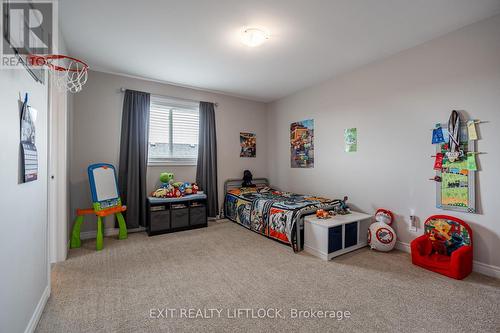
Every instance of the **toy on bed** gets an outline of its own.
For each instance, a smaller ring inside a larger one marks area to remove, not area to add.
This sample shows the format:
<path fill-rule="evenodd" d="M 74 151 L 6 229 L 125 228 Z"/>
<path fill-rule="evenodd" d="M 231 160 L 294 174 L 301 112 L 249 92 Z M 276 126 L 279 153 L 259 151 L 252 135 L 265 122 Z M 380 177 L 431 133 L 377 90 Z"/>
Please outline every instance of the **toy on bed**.
<path fill-rule="evenodd" d="M 244 170 L 242 187 L 256 187 L 256 185 L 252 183 L 253 177 L 252 173 L 248 170 Z"/>
<path fill-rule="evenodd" d="M 376 222 L 370 225 L 368 232 L 368 244 L 370 248 L 379 251 L 386 252 L 391 251 L 394 247 L 396 243 L 396 234 L 394 230 L 391 226 L 394 220 L 394 216 L 392 212 L 388 210 L 384 209 L 379 209 L 376 211 L 375 218 Z"/>
<path fill-rule="evenodd" d="M 90 165 L 88 168 L 88 174 L 92 196 L 93 208 L 83 209 L 77 209 L 76 214 L 77 216 L 75 220 L 71 235 L 70 248 L 78 248 L 81 246 L 80 231 L 85 215 L 97 215 L 97 226 L 96 249 L 101 251 L 103 247 L 103 218 L 110 215 L 115 215 L 119 226 L 119 230 L 118 239 L 122 240 L 127 238 L 127 231 L 125 221 L 122 212 L 126 211 L 126 206 L 122 205 L 118 189 L 118 184 L 115 169 L 113 165 L 104 163 Z"/>
<path fill-rule="evenodd" d="M 160 174 L 160 181 L 162 184 L 160 188 L 151 193 L 151 197 L 162 198 L 175 198 L 182 197 L 186 195 L 197 194 L 199 188 L 196 183 L 182 182 L 175 182 L 173 173 L 164 172 Z"/>

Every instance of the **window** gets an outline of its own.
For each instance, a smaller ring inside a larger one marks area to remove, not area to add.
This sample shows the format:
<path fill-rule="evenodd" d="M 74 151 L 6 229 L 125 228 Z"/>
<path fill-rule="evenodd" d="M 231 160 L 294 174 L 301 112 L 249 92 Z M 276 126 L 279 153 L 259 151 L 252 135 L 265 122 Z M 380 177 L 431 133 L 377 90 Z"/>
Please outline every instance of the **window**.
<path fill-rule="evenodd" d="M 186 101 L 160 96 L 152 96 L 151 97 L 149 129 L 149 148 L 148 165 L 196 165 L 197 160 L 198 148 L 199 116 L 199 103 Z"/>

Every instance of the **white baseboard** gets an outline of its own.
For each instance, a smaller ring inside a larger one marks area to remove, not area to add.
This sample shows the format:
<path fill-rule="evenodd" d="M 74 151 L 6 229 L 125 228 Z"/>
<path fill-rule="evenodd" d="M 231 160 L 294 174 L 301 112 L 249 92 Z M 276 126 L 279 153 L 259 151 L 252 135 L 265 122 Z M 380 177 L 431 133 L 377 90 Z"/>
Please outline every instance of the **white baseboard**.
<path fill-rule="evenodd" d="M 475 261 L 473 261 L 473 271 L 492 277 L 500 279 L 500 267 L 486 264 L 481 262 Z"/>
<path fill-rule="evenodd" d="M 397 241 L 395 247 L 395 248 L 399 250 L 407 253 L 411 253 L 410 245 L 407 243 L 402 243 L 404 242 Z"/>
<path fill-rule="evenodd" d="M 84 240 L 89 239 L 95 239 L 97 234 L 97 230 L 92 230 L 90 231 L 81 232 L 80 235 L 80 239 Z M 116 228 L 107 228 L 102 232 L 104 232 L 104 236 L 113 236 L 118 235 L 120 229 Z M 130 233 L 146 231 L 146 229 L 142 227 L 138 227 L 140 228 L 128 229 L 126 233 Z"/>
<path fill-rule="evenodd" d="M 473 262 L 473 271 L 479 273 L 492 277 L 500 279 L 500 267 L 483 263 L 475 260 Z M 410 244 L 398 241 L 397 240 L 395 248 L 399 250 L 407 253 L 411 253 L 411 251 Z"/>
<path fill-rule="evenodd" d="M 40 299 L 30 320 L 25 330 L 25 333 L 30 333 L 34 332 L 36 328 L 41 317 L 42 313 L 49 298 L 50 294 L 50 285 L 48 285 L 45 289 Z"/>

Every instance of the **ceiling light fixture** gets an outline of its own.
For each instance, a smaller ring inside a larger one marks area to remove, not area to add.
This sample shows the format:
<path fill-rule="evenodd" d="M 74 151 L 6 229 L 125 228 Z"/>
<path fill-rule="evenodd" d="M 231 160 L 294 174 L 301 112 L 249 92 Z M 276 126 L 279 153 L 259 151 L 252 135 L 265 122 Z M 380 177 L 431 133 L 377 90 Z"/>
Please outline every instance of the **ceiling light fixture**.
<path fill-rule="evenodd" d="M 242 33 L 241 39 L 242 43 L 250 47 L 256 47 L 262 44 L 268 39 L 269 39 L 269 34 L 263 30 L 256 28 L 245 28 Z"/>

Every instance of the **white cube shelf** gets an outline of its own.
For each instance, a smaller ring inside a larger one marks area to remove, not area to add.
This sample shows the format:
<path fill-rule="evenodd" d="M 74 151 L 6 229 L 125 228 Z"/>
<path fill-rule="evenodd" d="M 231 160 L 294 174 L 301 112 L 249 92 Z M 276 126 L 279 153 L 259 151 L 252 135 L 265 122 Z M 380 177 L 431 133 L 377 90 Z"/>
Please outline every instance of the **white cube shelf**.
<path fill-rule="evenodd" d="M 370 224 L 372 216 L 367 214 L 356 212 L 345 215 L 337 215 L 329 219 L 320 219 L 313 215 L 304 217 L 304 250 L 309 253 L 325 260 L 329 260 L 342 254 L 353 251 L 362 247 L 367 246 L 367 231 Z"/>

